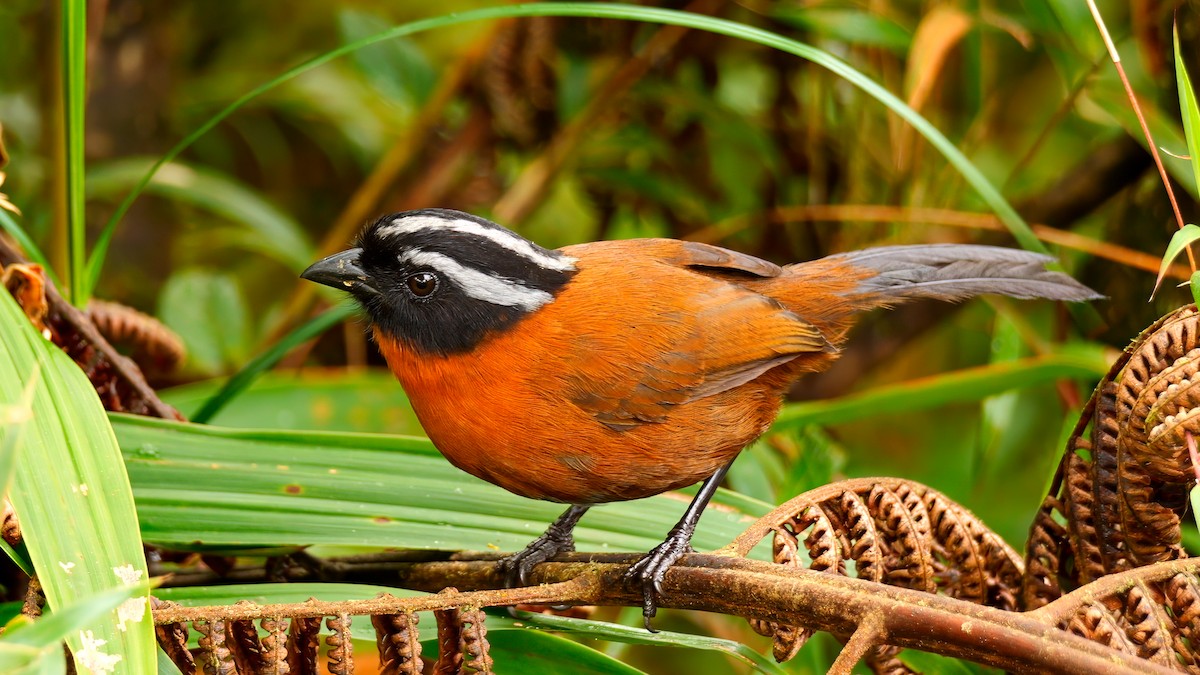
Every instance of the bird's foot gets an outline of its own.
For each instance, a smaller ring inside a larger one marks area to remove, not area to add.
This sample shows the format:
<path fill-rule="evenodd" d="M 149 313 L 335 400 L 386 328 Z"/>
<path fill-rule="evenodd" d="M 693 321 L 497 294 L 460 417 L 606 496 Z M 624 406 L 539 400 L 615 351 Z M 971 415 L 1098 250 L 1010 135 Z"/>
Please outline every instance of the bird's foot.
<path fill-rule="evenodd" d="M 575 544 L 571 531 L 558 528 L 556 522 L 547 531 L 532 542 L 523 550 L 500 560 L 497 564 L 497 569 L 504 579 L 506 587 L 510 588 L 528 586 L 530 573 L 534 567 L 562 553 L 575 551 Z"/>
<path fill-rule="evenodd" d="M 657 603 L 662 591 L 661 585 L 669 568 L 683 556 L 693 551 L 690 542 L 692 535 L 691 529 L 681 529 L 677 528 L 672 530 L 665 541 L 653 549 L 626 572 L 625 577 L 627 582 L 640 586 L 643 596 L 643 615 L 645 628 L 652 633 L 658 632 L 652 627 L 651 620 L 657 613 Z"/>

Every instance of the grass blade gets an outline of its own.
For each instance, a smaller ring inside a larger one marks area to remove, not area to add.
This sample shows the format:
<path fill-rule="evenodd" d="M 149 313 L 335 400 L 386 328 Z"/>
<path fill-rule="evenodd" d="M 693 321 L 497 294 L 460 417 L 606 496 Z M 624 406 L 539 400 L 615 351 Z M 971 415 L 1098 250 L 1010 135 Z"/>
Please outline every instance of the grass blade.
<path fill-rule="evenodd" d="M 0 405 L 13 405 L 29 382 L 35 364 L 41 362 L 40 381 L 32 399 L 32 415 L 16 466 L 10 496 L 25 533 L 25 543 L 53 612 L 113 589 L 125 589 L 136 576 L 141 579 L 140 595 L 115 612 L 110 611 L 88 627 L 96 639 L 104 640 L 106 653 L 121 657 L 115 673 L 150 673 L 154 663 L 155 642 L 147 605 L 146 570 L 131 490 L 115 437 L 91 383 L 72 360 L 37 333 L 10 295 L 0 292 Z M 78 632 L 66 638 L 77 657 L 85 647 Z"/>
<path fill-rule="evenodd" d="M 1176 25 L 1173 29 L 1174 58 L 1179 98 L 1185 137 L 1190 156 L 1195 184 L 1200 190 L 1200 107 L 1197 103 L 1196 95 L 1185 63 L 1182 56 L 1178 30 Z"/>
<path fill-rule="evenodd" d="M 86 226 L 84 206 L 84 145 L 86 97 L 86 29 L 87 15 L 86 0 L 63 0 L 61 35 L 63 53 L 62 60 L 64 66 L 63 97 L 65 114 L 66 186 L 68 233 L 68 268 L 66 276 L 68 280 L 68 299 L 79 307 L 85 305 L 92 286 L 85 283 L 86 251 Z"/>

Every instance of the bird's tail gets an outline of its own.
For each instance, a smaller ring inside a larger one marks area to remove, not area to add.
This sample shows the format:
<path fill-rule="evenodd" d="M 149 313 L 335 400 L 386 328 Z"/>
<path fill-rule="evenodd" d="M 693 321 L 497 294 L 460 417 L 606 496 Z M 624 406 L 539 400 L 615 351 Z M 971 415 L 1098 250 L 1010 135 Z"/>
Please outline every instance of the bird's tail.
<path fill-rule="evenodd" d="M 833 255 L 817 260 L 787 266 L 783 275 L 765 281 L 761 290 L 818 327 L 832 344 L 840 345 L 857 314 L 874 308 L 897 305 L 912 299 L 927 298 L 949 301 L 961 301 L 978 295 L 995 294 L 1025 299 L 1047 299 L 1069 301 L 1086 301 L 1104 297 L 1063 273 L 1044 268 L 1052 257 L 1023 250 L 979 245 L 931 244 L 881 247 Z"/>
<path fill-rule="evenodd" d="M 985 294 L 995 294 L 1024 299 L 1046 299 L 1066 301 L 1086 301 L 1104 297 L 1064 273 L 1046 269 L 1045 265 L 1054 259 L 1048 256 L 1023 250 L 979 245 L 931 244 L 882 247 L 829 256 L 824 260 L 835 263 L 843 262 L 866 274 L 847 293 L 871 299 L 873 304 L 893 304 L 907 299 L 928 298 L 954 302 Z"/>

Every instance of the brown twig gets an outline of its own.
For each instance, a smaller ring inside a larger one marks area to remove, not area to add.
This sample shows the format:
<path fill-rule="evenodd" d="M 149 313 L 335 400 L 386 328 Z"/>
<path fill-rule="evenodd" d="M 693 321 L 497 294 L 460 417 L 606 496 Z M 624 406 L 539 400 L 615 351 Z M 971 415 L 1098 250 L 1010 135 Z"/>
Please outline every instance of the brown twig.
<path fill-rule="evenodd" d="M 109 370 L 121 386 L 121 392 L 127 400 L 121 401 L 122 407 L 127 411 L 167 419 L 182 419 L 181 415 L 173 408 L 162 401 L 147 383 L 141 371 L 133 361 L 117 352 L 101 334 L 87 314 L 70 304 L 58 293 L 51 280 L 44 279 L 44 293 L 48 311 L 46 322 L 52 325 L 61 333 L 69 333 L 84 351 L 89 350 L 91 363 L 79 364 L 90 374 L 100 362 Z M 0 267 L 28 262 L 5 237 L 0 237 Z M 73 345 L 58 345 L 70 353 Z"/>
<path fill-rule="evenodd" d="M 690 554 L 669 571 L 664 582 L 660 606 L 720 612 L 788 624 L 799 624 L 841 635 L 853 634 L 864 617 L 877 616 L 890 645 L 937 651 L 942 654 L 1010 670 L 1052 673 L 1166 673 L 1172 671 L 1070 634 L 1047 623 L 1047 615 L 1008 612 L 929 593 L 761 562 L 714 555 Z M 273 616 L 309 617 L 369 613 L 393 614 L 442 608 L 510 605 L 522 602 L 641 606 L 641 591 L 626 586 L 623 577 L 629 564 L 586 562 L 557 562 L 540 565 L 533 573 L 533 582 L 542 585 L 529 588 L 460 592 L 401 599 L 386 597 L 341 603 L 313 602 L 260 607 L 238 606 L 175 608 L 155 611 L 155 623 L 172 623 L 200 618 L 245 619 Z M 397 566 L 403 586 L 434 592 L 449 585 L 462 589 L 494 589 L 502 582 L 495 570 L 494 555 L 489 560 L 406 563 Z M 1174 562 L 1174 573 L 1200 570 L 1200 560 Z"/>

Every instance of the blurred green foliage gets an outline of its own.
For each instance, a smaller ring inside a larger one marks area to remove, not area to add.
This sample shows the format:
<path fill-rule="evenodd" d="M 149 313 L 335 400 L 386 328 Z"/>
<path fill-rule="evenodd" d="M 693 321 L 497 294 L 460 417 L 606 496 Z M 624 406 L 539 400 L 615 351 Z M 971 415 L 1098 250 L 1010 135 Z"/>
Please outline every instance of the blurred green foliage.
<path fill-rule="evenodd" d="M 384 212 L 430 206 L 453 207 L 495 217 L 548 247 L 601 238 L 665 236 L 706 240 L 783 263 L 886 242 L 973 241 L 1012 245 L 1011 238 L 966 219 L 926 219 L 918 209 L 977 213 L 985 203 L 926 141 L 870 97 L 809 62 L 736 39 L 695 32 L 647 57 L 660 27 L 605 19 L 537 19 L 459 25 L 382 42 L 309 71 L 237 109 L 159 172 L 118 228 L 96 293 L 155 314 L 182 338 L 189 356 L 182 370 L 150 376 L 186 414 L 200 409 L 223 381 L 308 318 L 329 298 L 295 279 L 307 261 L 346 244 L 357 226 Z M 742 455 L 728 479 L 732 489 L 772 504 L 847 475 L 897 475 L 926 482 L 972 509 L 1018 548 L 1076 414 L 1111 351 L 1188 296 L 1169 283 L 1148 303 L 1155 273 L 1134 254 L 1159 254 L 1175 226 L 1123 91 L 1085 6 L 1076 1 L 944 2 L 785 1 L 687 5 L 813 44 L 844 60 L 914 107 L 946 135 L 1030 222 L 1052 226 L 1107 250 L 1053 247 L 1070 272 L 1111 298 L 1097 306 L 1107 326 L 1085 334 L 1051 304 L 978 301 L 959 308 L 916 306 L 866 317 L 841 364 L 797 384 L 789 414 L 805 422 L 781 426 Z M 499 3 L 464 0 L 440 2 L 146 3 L 114 0 L 89 5 L 86 135 L 86 220 L 91 241 L 153 161 L 232 101 L 297 64 L 400 23 Z M 10 160 L 4 190 L 24 214 L 16 219 L 60 271 L 67 265 L 69 231 L 63 177 L 58 6 L 32 0 L 0 4 L 0 123 Z M 278 368 L 222 409 L 213 423 L 242 428 L 419 433 L 413 415 L 360 328 L 352 325 L 290 354 Z M 1171 4 L 1109 1 L 1100 3 L 1159 145 L 1186 156 L 1170 49 Z M 744 625 L 667 613 L 663 626 L 764 646 Z M 1002 376 L 1030 359 L 1058 367 L 1014 390 Z M 788 671 L 824 670 L 829 643 L 816 639 Z M 745 669 L 743 662 L 699 651 L 686 662 L 707 672 Z M 628 647 L 609 650 L 645 670 L 675 671 Z M 983 365 L 966 395 L 941 374 Z M 1195 182 L 1181 179 L 1184 214 L 1195 214 Z M 1182 42 L 1196 45 L 1196 23 L 1180 12 Z M 1191 177 L 1188 160 L 1165 157 L 1174 176 Z M 518 191 L 539 167 L 551 169 L 532 191 Z M 863 400 L 880 404 L 850 419 L 844 411 Z M 921 398 L 902 384 L 924 376 Z M 888 217 L 869 216 L 862 207 L 886 207 Z"/>

